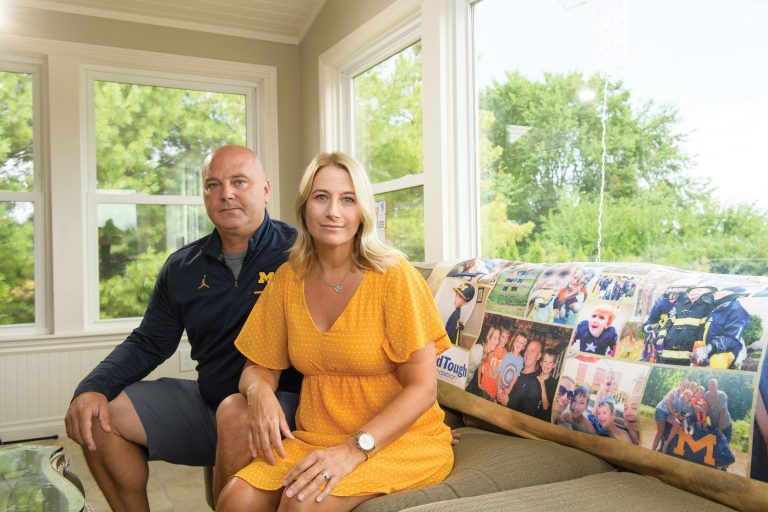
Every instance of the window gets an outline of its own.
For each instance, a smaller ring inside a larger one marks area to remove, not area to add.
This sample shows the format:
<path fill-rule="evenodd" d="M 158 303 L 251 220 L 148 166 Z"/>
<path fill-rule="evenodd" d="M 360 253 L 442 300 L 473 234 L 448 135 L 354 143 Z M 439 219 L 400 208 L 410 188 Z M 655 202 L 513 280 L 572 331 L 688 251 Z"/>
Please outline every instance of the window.
<path fill-rule="evenodd" d="M 167 78 L 138 84 L 135 77 L 125 78 L 104 73 L 94 73 L 92 82 L 94 111 L 95 163 L 94 213 L 98 232 L 95 236 L 98 258 L 98 316 L 101 320 L 142 316 L 157 274 L 168 254 L 211 231 L 212 227 L 202 204 L 201 164 L 208 152 L 223 144 L 247 144 L 247 107 L 251 93 L 248 89 L 223 91 L 191 88 L 188 82 L 175 83 Z"/>
<path fill-rule="evenodd" d="M 385 216 L 385 238 L 415 261 L 424 261 L 429 253 L 434 260 L 439 259 L 434 248 L 440 246 L 441 229 L 425 231 L 425 206 L 434 196 L 439 195 L 437 173 L 425 169 L 422 103 L 422 85 L 421 2 L 416 0 L 399 0 L 320 56 L 320 131 L 325 151 L 341 150 L 352 154 L 369 173 L 376 200 L 383 203 Z"/>
<path fill-rule="evenodd" d="M 37 66 L 0 62 L 0 247 L 4 248 L 0 266 L 0 325 L 36 325 L 41 326 L 45 325 L 43 282 L 44 256 L 42 247 L 44 210 L 39 164 L 40 138 L 38 115 L 38 95 L 39 71 Z"/>
<path fill-rule="evenodd" d="M 385 230 L 386 239 L 404 252 L 413 260 L 424 261 L 424 218 L 421 86 L 421 44 L 417 42 L 369 69 L 356 75 L 352 80 L 352 91 L 354 110 L 354 155 L 368 172 L 374 187 L 377 200 L 385 202 L 386 219 Z"/>
<path fill-rule="evenodd" d="M 644 261 L 718 273 L 768 273 L 768 219 L 762 145 L 768 123 L 768 106 L 764 93 L 768 77 L 763 67 L 749 58 L 749 49 L 767 47 L 768 39 L 759 22 L 768 16 L 768 4 L 740 1 L 729 8 L 740 18 L 740 24 L 722 24 L 722 6 L 688 0 L 670 4 L 666 2 L 525 1 L 483 0 L 472 5 L 475 60 L 476 118 L 480 191 L 480 228 L 482 255 L 531 261 L 584 261 L 596 257 L 602 169 L 605 173 L 605 197 L 602 221 L 602 259 L 609 261 Z"/>

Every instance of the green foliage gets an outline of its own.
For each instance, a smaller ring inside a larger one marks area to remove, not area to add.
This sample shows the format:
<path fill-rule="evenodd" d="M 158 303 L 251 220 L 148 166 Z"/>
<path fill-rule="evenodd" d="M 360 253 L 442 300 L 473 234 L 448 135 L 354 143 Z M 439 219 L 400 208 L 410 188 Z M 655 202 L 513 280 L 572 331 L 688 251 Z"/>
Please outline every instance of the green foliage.
<path fill-rule="evenodd" d="M 354 78 L 356 150 L 357 157 L 369 174 L 373 183 L 381 182 L 423 172 L 421 85 L 421 43 L 416 43 L 382 63 Z"/>
<path fill-rule="evenodd" d="M 481 239 L 483 243 L 482 254 L 493 254 L 498 258 L 514 261 L 521 259 L 517 244 L 531 234 L 535 226 L 531 221 L 521 225 L 509 221 L 506 217 L 506 209 L 504 199 L 498 194 L 493 201 L 484 203 L 481 207 L 481 215 L 484 221 L 481 227 Z"/>
<path fill-rule="evenodd" d="M 482 213 L 482 255 L 496 258 L 519 252 L 529 262 L 579 261 L 592 260 L 596 254 L 601 163 L 601 138 L 600 105 L 578 101 L 581 89 L 602 90 L 602 79 L 597 74 L 585 79 L 579 72 L 563 75 L 545 74 L 543 81 L 531 81 L 518 73 L 508 72 L 504 82 L 495 82 L 480 93 L 480 126 L 481 205 L 493 205 Z M 608 87 L 606 143 L 607 147 L 605 200 L 602 224 L 602 260 L 607 261 L 642 261 L 717 273 L 768 275 L 768 213 L 752 204 L 721 205 L 711 199 L 711 185 L 707 180 L 690 178 L 684 172 L 691 160 L 680 148 L 686 137 L 680 130 L 680 117 L 675 107 L 647 102 L 638 105 L 620 81 Z M 527 233 L 519 232 L 505 246 L 495 227 L 530 223 L 536 228 Z M 505 206 L 506 218 L 497 214 Z"/>
<path fill-rule="evenodd" d="M 105 279 L 100 279 L 100 291 L 99 295 L 101 318 L 121 318 L 142 316 L 150 297 L 157 274 L 167 256 L 165 253 L 159 253 L 150 247 L 145 251 L 138 254 L 127 263 L 121 273 Z"/>
<path fill-rule="evenodd" d="M 34 323 L 35 319 L 34 252 L 34 216 L 26 214 L 22 207 L 29 203 L 20 203 L 0 202 L 0 247 L 6 248 L 0 261 L 0 325 L 27 323 Z"/>
<path fill-rule="evenodd" d="M 387 242 L 398 248 L 412 261 L 424 261 L 424 220 L 423 187 L 414 187 L 375 196 L 377 200 L 386 200 L 386 238 Z"/>
<path fill-rule="evenodd" d="M 733 422 L 732 429 L 732 437 L 729 445 L 736 448 L 744 453 L 748 453 L 749 447 L 749 442 L 752 431 L 752 420 L 751 417 L 746 420 L 737 420 Z"/>
<path fill-rule="evenodd" d="M 34 153 L 33 136 L 33 83 L 30 75 L 21 73 L 0 72 L 0 190 L 29 191 L 33 190 L 33 172 L 32 165 Z"/>
<path fill-rule="evenodd" d="M 200 166 L 205 155 L 217 146 L 227 143 L 245 144 L 245 97 L 241 95 L 217 93 L 112 82 L 96 81 L 95 89 L 97 188 L 104 190 L 115 190 L 146 194 L 168 194 L 197 196 L 201 194 Z"/>
<path fill-rule="evenodd" d="M 744 333 L 743 338 L 746 345 L 748 346 L 757 341 L 762 337 L 763 329 L 762 323 L 762 318 L 758 315 L 752 315 L 750 322 L 747 328 Z"/>

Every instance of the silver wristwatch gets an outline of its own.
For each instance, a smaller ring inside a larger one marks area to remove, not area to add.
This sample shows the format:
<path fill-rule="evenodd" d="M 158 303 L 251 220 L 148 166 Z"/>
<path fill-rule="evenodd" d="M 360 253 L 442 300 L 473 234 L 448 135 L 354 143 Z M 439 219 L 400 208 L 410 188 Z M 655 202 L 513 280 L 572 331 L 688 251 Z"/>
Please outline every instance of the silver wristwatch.
<path fill-rule="evenodd" d="M 355 438 L 357 448 L 363 452 L 366 456 L 366 460 L 370 458 L 371 455 L 375 449 L 375 440 L 372 434 L 363 431 L 359 431 L 352 436 Z"/>

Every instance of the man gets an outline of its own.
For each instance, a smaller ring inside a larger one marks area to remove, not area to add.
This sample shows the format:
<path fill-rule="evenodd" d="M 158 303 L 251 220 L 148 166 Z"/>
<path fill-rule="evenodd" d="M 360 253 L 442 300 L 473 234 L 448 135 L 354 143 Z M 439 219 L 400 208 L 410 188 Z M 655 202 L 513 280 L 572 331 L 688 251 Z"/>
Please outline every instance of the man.
<path fill-rule="evenodd" d="M 661 345 L 661 351 L 658 355 L 658 362 L 665 364 L 690 366 L 694 350 L 703 340 L 710 326 L 711 320 L 710 316 L 714 307 L 714 301 L 713 294 L 718 290 L 710 286 L 697 286 L 692 288 L 685 294 L 680 296 L 669 313 L 669 317 L 665 325 L 659 330 L 656 342 L 658 352 L 659 345 Z"/>
<path fill-rule="evenodd" d="M 68 435 L 82 446 L 90 469 L 113 511 L 149 511 L 146 489 L 148 477 L 147 459 L 190 465 L 213 465 L 217 450 L 216 410 L 226 397 L 238 394 L 238 382 L 245 359 L 232 344 L 272 273 L 284 262 L 296 235 L 295 228 L 269 218 L 265 208 L 270 196 L 270 185 L 257 155 L 245 147 L 230 145 L 215 149 L 202 164 L 205 208 L 216 230 L 170 255 L 160 273 L 141 324 L 78 385 L 65 419 Z M 174 353 L 185 329 L 199 370 L 197 381 L 177 379 L 141 380 Z M 249 452 L 245 422 L 220 423 L 219 450 L 223 453 Z M 293 370 L 282 373 L 278 391 L 284 408 L 297 402 L 301 376 Z M 223 485 L 222 479 L 240 468 L 240 460 L 218 463 L 214 487 Z"/>
<path fill-rule="evenodd" d="M 729 444 L 732 436 L 732 419 L 728 407 L 728 398 L 725 392 L 718 389 L 719 384 L 717 379 L 713 378 L 708 381 L 708 390 L 705 396 L 709 418 L 712 426 L 717 429 L 718 433 L 723 434 Z"/>
<path fill-rule="evenodd" d="M 746 288 L 735 286 L 721 289 L 713 294 L 714 307 L 709 319 L 709 325 L 705 338 L 698 348 L 694 350 L 691 359 L 694 364 L 707 364 L 715 368 L 739 368 L 746 354 L 743 336 L 751 321 L 751 316 L 742 306 L 738 298 L 746 294 Z"/>
<path fill-rule="evenodd" d="M 537 366 L 542 354 L 543 345 L 540 340 L 532 339 L 525 348 L 523 359 L 523 370 L 514 385 L 509 395 L 507 407 L 524 413 L 530 416 L 535 416 L 542 397 L 541 390 L 541 384 L 537 377 Z"/>

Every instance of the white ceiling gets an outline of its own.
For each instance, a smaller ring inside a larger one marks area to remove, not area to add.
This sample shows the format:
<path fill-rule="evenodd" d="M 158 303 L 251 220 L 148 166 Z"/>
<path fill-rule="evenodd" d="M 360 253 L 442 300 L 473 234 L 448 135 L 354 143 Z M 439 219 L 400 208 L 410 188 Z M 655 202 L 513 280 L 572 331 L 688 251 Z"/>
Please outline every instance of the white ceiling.
<path fill-rule="evenodd" d="M 325 0 L 10 0 L 11 4 L 42 9 L 187 29 L 293 44 L 298 44 L 315 19 Z"/>

